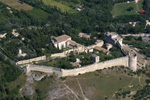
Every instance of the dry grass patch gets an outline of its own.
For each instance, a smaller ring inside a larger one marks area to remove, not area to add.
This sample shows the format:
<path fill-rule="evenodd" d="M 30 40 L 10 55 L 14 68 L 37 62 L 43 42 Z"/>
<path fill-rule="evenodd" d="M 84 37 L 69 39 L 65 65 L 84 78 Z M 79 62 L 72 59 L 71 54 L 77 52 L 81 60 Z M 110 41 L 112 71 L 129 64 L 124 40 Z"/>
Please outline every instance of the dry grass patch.
<path fill-rule="evenodd" d="M 0 0 L 1 2 L 6 4 L 11 7 L 17 10 L 21 10 L 22 9 L 27 11 L 28 10 L 32 10 L 33 8 L 33 7 L 29 5 L 24 3 L 22 4 L 18 2 L 20 0 Z"/>

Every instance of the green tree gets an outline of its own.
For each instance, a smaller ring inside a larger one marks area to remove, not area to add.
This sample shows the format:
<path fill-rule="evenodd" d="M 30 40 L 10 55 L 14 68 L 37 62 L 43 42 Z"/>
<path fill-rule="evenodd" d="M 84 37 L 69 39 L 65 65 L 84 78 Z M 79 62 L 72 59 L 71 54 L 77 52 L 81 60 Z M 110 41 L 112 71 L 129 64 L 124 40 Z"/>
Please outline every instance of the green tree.
<path fill-rule="evenodd" d="M 126 10 L 129 11 L 131 11 L 135 8 L 131 7 L 130 7 Z"/>
<path fill-rule="evenodd" d="M 148 25 L 146 29 L 149 34 L 150 32 L 150 25 Z"/>

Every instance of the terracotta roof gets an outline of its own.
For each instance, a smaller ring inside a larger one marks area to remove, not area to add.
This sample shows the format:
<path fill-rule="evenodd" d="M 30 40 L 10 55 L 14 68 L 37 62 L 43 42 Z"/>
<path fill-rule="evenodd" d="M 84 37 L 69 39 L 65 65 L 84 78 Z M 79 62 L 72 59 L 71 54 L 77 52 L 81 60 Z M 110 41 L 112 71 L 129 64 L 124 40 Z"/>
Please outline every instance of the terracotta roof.
<path fill-rule="evenodd" d="M 70 38 L 72 38 L 70 36 L 63 34 L 65 35 L 63 35 L 57 37 L 53 37 L 57 40 L 57 44 L 58 43 L 65 41 Z"/>

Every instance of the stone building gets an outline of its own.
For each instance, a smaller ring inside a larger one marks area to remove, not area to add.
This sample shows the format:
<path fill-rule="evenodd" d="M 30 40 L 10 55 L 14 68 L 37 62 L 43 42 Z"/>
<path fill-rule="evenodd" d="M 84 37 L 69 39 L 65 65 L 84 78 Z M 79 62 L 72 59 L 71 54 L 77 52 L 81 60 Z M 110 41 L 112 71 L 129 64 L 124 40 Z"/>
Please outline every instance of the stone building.
<path fill-rule="evenodd" d="M 95 46 L 96 45 L 100 47 L 102 47 L 104 45 L 104 41 L 102 40 L 98 40 L 95 42 Z"/>
<path fill-rule="evenodd" d="M 92 56 L 92 60 L 97 63 L 98 61 L 99 63 L 99 56 L 94 54 Z"/>
<path fill-rule="evenodd" d="M 87 39 L 90 39 L 91 35 L 84 33 L 80 32 L 78 36 L 81 37 L 83 37 Z"/>
<path fill-rule="evenodd" d="M 137 3 L 142 0 L 135 0 L 135 3 Z"/>
<path fill-rule="evenodd" d="M 0 34 L 0 38 L 6 38 L 7 33 L 3 33 L 5 34 Z"/>
<path fill-rule="evenodd" d="M 23 56 L 21 57 L 25 57 L 27 54 L 26 53 L 22 53 L 22 51 L 23 50 L 19 49 L 19 52 L 17 56 L 19 57 Z"/>
<path fill-rule="evenodd" d="M 122 42 L 123 40 L 117 33 L 113 32 L 109 32 L 105 33 L 105 43 L 109 43 L 115 46 L 117 46 L 121 47 L 122 46 Z"/>
<path fill-rule="evenodd" d="M 71 37 L 67 35 L 63 35 L 56 37 L 52 37 L 52 42 L 55 47 L 61 49 L 66 48 L 68 44 L 68 41 L 71 40 Z"/>
<path fill-rule="evenodd" d="M 74 53 L 77 53 L 85 51 L 84 50 L 84 46 L 75 42 L 76 41 L 71 40 L 71 37 L 67 35 L 63 35 L 56 37 L 52 37 L 52 42 L 55 47 L 60 49 L 60 50 L 64 48 L 65 48 L 67 49 L 63 52 L 66 54 L 68 54 L 72 51 L 74 51 Z"/>

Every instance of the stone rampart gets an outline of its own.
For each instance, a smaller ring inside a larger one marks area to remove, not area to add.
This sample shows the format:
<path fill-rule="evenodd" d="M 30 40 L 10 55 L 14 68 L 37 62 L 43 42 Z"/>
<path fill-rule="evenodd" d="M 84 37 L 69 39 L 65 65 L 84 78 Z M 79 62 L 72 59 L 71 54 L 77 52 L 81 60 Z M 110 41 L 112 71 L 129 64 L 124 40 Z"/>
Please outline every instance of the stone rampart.
<path fill-rule="evenodd" d="M 51 74 L 55 73 L 59 78 L 61 75 L 61 69 L 59 68 L 47 66 L 39 65 L 27 64 L 29 65 L 27 65 L 23 67 L 22 67 L 26 72 L 27 73 L 31 71 L 38 71 L 47 73 Z"/>
<path fill-rule="evenodd" d="M 91 65 L 85 66 L 80 68 L 72 69 L 68 70 L 62 69 L 62 77 L 67 76 L 75 76 L 79 74 L 88 73 L 86 72 L 91 72 L 102 69 L 114 66 L 123 66 L 121 65 L 125 66 L 129 66 L 128 63 L 129 59 L 127 55 L 126 57 L 123 57 L 115 59 L 102 62 L 98 63 L 95 63 Z"/>
<path fill-rule="evenodd" d="M 84 66 L 80 68 L 70 69 L 63 69 L 47 66 L 33 65 L 29 64 L 22 68 L 27 72 L 34 71 L 39 71 L 47 73 L 52 73 L 50 74 L 54 73 L 59 77 L 71 76 L 75 76 L 81 74 L 88 73 L 86 72 L 91 72 L 102 69 L 114 66 L 129 66 L 129 56 L 127 56 L 119 58 L 106 61 L 92 64 L 87 66 Z"/>
<path fill-rule="evenodd" d="M 42 57 L 38 57 L 26 60 L 22 60 L 15 63 L 18 65 L 19 64 L 25 64 L 35 62 L 43 60 L 46 60 L 46 56 L 40 56 Z"/>

